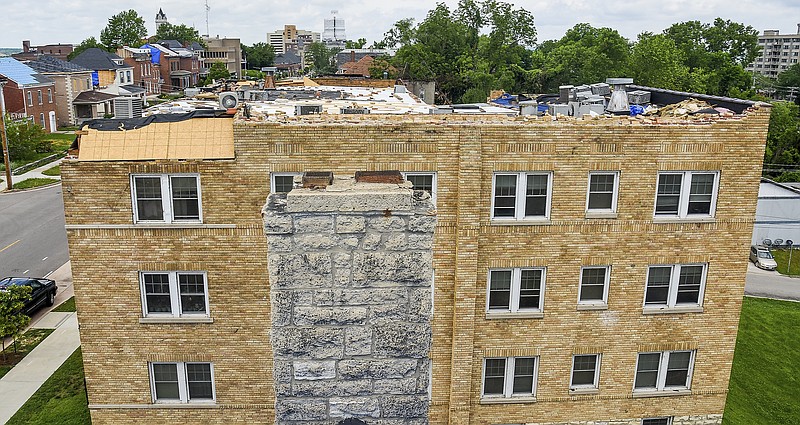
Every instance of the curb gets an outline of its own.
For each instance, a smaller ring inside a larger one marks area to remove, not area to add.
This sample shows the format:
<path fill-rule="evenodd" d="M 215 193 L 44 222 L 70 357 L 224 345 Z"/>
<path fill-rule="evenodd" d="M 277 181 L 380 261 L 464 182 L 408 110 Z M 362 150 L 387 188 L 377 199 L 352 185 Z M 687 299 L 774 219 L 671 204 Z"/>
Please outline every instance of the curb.
<path fill-rule="evenodd" d="M 9 190 L 5 189 L 0 190 L 0 195 L 5 194 L 17 193 L 34 191 L 42 189 L 46 189 L 61 184 L 60 178 L 59 181 L 45 185 L 26 189 L 13 189 Z"/>

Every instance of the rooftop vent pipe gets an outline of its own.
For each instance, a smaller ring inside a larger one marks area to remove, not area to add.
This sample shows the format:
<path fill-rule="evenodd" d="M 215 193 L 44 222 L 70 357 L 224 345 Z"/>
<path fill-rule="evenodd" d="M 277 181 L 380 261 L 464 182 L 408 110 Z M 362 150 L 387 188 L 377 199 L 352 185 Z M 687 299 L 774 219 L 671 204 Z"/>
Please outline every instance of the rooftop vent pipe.
<path fill-rule="evenodd" d="M 626 88 L 627 85 L 633 84 L 633 78 L 608 78 L 605 82 L 613 87 L 611 97 L 607 106 L 606 111 L 616 115 L 630 114 L 630 108 L 627 95 Z"/>

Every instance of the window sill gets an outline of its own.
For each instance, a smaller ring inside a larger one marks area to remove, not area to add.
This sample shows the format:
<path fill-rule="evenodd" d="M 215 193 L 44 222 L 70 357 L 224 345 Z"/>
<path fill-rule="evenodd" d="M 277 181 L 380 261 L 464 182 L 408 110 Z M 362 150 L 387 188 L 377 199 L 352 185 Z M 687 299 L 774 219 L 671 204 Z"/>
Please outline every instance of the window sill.
<path fill-rule="evenodd" d="M 688 313 L 703 313 L 705 309 L 701 306 L 690 306 L 668 307 L 643 307 L 643 315 L 675 314 Z"/>
<path fill-rule="evenodd" d="M 639 391 L 635 391 L 631 394 L 633 398 L 662 397 L 673 396 L 680 396 L 691 395 L 692 393 L 691 389 L 677 389 L 673 390 L 665 390 Z"/>
<path fill-rule="evenodd" d="M 609 305 L 605 304 L 578 304 L 576 310 L 579 311 L 588 311 L 607 310 Z"/>
<path fill-rule="evenodd" d="M 88 409 L 216 409 L 222 407 L 214 402 L 199 402 L 185 403 L 177 402 L 173 403 L 163 402 L 158 402 L 150 404 L 89 404 Z"/>
<path fill-rule="evenodd" d="M 528 396 L 530 397 L 482 397 L 480 400 L 480 404 L 508 404 L 529 403 L 533 403 L 537 402 L 536 397 Z"/>
<path fill-rule="evenodd" d="M 64 227 L 68 230 L 101 229 L 178 229 L 187 228 L 210 229 L 232 229 L 236 228 L 236 224 L 216 224 L 186 223 L 181 222 L 173 223 L 151 223 L 139 222 L 141 223 L 129 224 L 89 224 L 67 225 Z"/>
<path fill-rule="evenodd" d="M 202 317 L 145 317 L 139 318 L 139 324 L 169 324 L 192 323 L 213 323 L 213 318 L 204 316 Z"/>
<path fill-rule="evenodd" d="M 487 312 L 485 316 L 486 320 L 501 319 L 528 319 L 532 318 L 537 319 L 542 319 L 544 316 L 542 311 L 532 311 L 530 312 Z"/>
<path fill-rule="evenodd" d="M 550 225 L 552 221 L 548 218 L 543 218 L 539 219 L 535 218 L 515 219 L 503 219 L 491 218 L 491 225 L 508 226 L 516 226 L 514 225 L 523 226 Z"/>
<path fill-rule="evenodd" d="M 683 218 L 675 217 L 653 217 L 653 223 L 656 224 L 685 223 L 715 223 L 716 219 L 713 217 L 687 217 Z"/>
<path fill-rule="evenodd" d="M 585 214 L 585 218 L 588 219 L 616 219 L 617 217 L 617 213 L 615 212 L 593 212 L 587 211 Z"/>
<path fill-rule="evenodd" d="M 571 389 L 569 390 L 569 394 L 570 396 L 591 395 L 595 395 L 599 394 L 599 389 L 597 388 L 574 388 L 576 389 Z"/>

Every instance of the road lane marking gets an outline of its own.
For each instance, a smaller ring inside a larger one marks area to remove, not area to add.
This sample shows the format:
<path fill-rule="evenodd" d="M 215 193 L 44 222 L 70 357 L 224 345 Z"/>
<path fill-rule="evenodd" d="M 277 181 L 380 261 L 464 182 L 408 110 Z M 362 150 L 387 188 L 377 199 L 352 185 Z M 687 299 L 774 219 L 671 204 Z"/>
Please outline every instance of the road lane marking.
<path fill-rule="evenodd" d="M 26 270 L 21 274 L 27 274 L 29 272 L 29 268 L 28 270 Z"/>
<path fill-rule="evenodd" d="M 43 261 L 48 260 L 46 259 L 50 257 L 45 257 L 41 260 Z"/>
<path fill-rule="evenodd" d="M 53 270 L 49 272 L 42 277 L 46 278 L 54 272 L 54 270 Z"/>
<path fill-rule="evenodd" d="M 21 241 L 19 240 L 15 240 L 17 241 L 13 242 L 5 247 L 1 249 L 0 248 L 0 252 L 2 252 L 19 242 Z"/>

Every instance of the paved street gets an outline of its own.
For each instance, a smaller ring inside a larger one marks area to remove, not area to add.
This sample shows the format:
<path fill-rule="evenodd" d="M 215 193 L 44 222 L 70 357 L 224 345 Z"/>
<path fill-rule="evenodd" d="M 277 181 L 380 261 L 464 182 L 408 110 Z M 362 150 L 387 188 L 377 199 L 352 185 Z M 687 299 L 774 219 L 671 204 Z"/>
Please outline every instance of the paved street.
<path fill-rule="evenodd" d="M 13 276 L 27 276 L 42 277 L 52 272 L 69 260 L 66 237 L 61 185 L 57 185 L 46 188 L 20 192 L 0 193 L 0 277 Z"/>
<path fill-rule="evenodd" d="M 750 262 L 746 279 L 745 294 L 755 296 L 789 300 L 800 301 L 800 278 L 794 278 L 781 275 L 773 271 L 767 271 L 759 269 Z"/>

